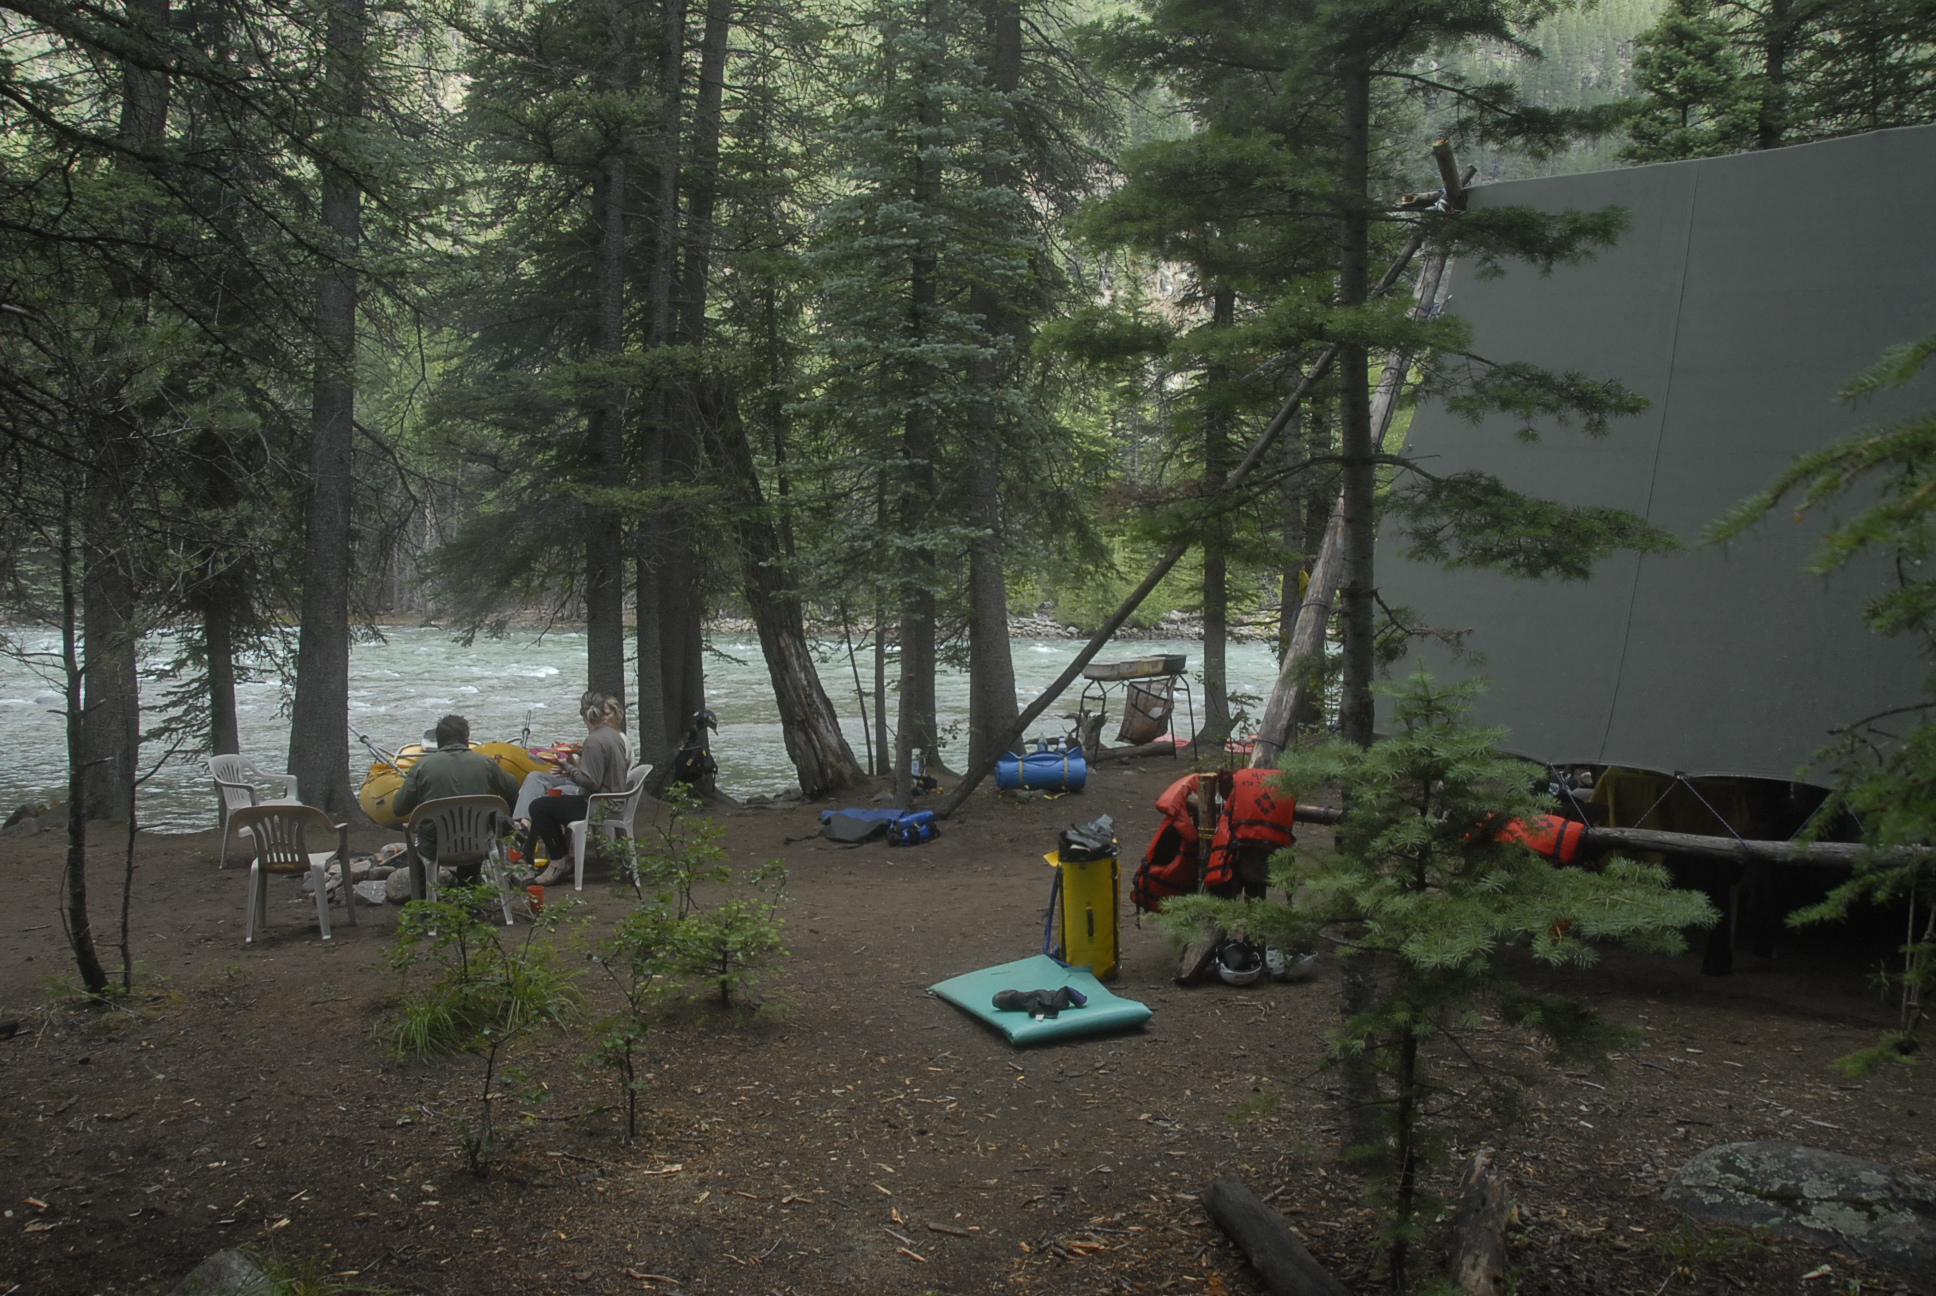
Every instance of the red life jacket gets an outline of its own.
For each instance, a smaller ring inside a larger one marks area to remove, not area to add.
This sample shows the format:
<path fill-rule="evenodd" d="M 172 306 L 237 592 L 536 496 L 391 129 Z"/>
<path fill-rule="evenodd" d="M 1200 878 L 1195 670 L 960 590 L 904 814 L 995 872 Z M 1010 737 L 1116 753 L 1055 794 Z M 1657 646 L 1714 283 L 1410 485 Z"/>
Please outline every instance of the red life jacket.
<path fill-rule="evenodd" d="M 1198 890 L 1196 849 L 1199 835 L 1187 801 L 1197 788 L 1198 776 L 1188 775 L 1174 782 L 1154 803 L 1165 818 L 1150 843 L 1133 881 L 1131 898 L 1136 911 L 1159 912 L 1163 900 L 1172 896 L 1192 894 Z"/>
<path fill-rule="evenodd" d="M 1228 885 L 1234 880 L 1236 855 L 1241 846 L 1261 846 L 1273 851 L 1293 845 L 1296 797 L 1276 788 L 1277 770 L 1245 768 L 1223 777 L 1228 780 L 1204 882 L 1206 889 Z"/>
<path fill-rule="evenodd" d="M 1536 854 L 1562 865 L 1573 864 L 1578 858 L 1587 827 L 1581 822 L 1551 815 L 1540 815 L 1527 820 L 1511 820 L 1496 832 L 1495 840 L 1523 845 Z"/>

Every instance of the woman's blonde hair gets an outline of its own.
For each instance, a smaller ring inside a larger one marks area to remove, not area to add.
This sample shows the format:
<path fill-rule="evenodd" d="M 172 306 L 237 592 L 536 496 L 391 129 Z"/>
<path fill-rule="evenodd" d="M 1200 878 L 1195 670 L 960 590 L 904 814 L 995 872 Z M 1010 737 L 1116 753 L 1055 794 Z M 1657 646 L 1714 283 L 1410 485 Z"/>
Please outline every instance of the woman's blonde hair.
<path fill-rule="evenodd" d="M 617 718 L 622 729 L 625 708 L 622 699 L 616 695 L 587 690 L 581 697 L 581 716 L 589 724 L 604 722 L 609 717 Z"/>

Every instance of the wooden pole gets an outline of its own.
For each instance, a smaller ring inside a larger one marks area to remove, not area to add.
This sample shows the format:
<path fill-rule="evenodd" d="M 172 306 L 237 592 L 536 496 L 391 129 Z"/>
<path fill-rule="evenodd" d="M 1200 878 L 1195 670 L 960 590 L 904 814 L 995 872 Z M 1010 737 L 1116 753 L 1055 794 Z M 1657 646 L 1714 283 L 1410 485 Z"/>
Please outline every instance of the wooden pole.
<path fill-rule="evenodd" d="M 1717 836 L 1632 828 L 1597 827 L 1588 825 L 1581 845 L 1595 855 L 1618 851 L 1637 851 L 1681 854 L 1738 863 L 1760 863 L 1799 866 L 1851 867 L 1866 861 L 1884 865 L 1910 864 L 1931 858 L 1936 849 L 1929 846 L 1906 846 L 1878 851 L 1861 843 L 1742 840 L 1729 836 Z M 1344 811 L 1336 807 L 1299 803 L 1294 814 L 1298 822 L 1333 826 L 1342 820 Z"/>

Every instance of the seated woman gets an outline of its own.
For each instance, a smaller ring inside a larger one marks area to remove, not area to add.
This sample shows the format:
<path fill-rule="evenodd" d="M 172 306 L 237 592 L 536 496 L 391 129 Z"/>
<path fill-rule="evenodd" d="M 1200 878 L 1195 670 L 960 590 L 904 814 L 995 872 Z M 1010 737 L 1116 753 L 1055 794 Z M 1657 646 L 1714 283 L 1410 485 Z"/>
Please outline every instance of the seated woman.
<path fill-rule="evenodd" d="M 535 879 L 538 885 L 554 885 L 571 874 L 567 825 L 587 817 L 590 794 L 624 792 L 632 758 L 624 734 L 624 708 L 618 698 L 605 694 L 587 694 L 583 701 L 588 734 L 576 762 L 564 769 L 576 790 L 561 795 L 539 797 L 530 802 L 529 824 L 522 844 L 526 859 L 532 858 L 533 838 L 542 838 L 551 865 Z"/>

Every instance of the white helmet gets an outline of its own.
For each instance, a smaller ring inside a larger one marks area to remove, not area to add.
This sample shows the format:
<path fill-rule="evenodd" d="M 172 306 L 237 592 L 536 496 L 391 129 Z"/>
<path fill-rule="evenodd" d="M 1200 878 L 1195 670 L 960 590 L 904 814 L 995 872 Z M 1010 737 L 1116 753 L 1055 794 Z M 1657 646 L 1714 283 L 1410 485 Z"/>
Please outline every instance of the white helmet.
<path fill-rule="evenodd" d="M 1266 945 L 1264 956 L 1267 972 L 1271 979 L 1282 982 L 1303 981 L 1311 976 L 1317 960 L 1315 953 L 1293 953 L 1288 955 L 1276 945 Z"/>
<path fill-rule="evenodd" d="M 1226 983 L 1235 986 L 1249 986 L 1258 981 L 1264 970 L 1264 960 L 1258 948 L 1245 940 L 1230 940 L 1220 946 L 1215 957 L 1219 977 Z"/>

